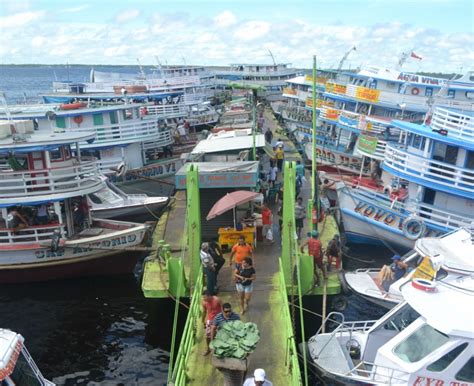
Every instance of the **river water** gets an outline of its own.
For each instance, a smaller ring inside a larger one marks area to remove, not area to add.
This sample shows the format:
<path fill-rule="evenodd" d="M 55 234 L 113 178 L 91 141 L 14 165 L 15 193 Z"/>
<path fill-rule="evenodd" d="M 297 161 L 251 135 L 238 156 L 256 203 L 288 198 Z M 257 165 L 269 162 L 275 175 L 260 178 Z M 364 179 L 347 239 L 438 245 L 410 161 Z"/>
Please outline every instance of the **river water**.
<path fill-rule="evenodd" d="M 22 334 L 26 340 L 26 345 L 40 369 L 46 377 L 61 385 L 165 385 L 167 375 L 174 308 L 174 303 L 169 300 L 152 300 L 144 298 L 140 288 L 141 264 L 137 264 L 135 273 L 127 276 L 83 279 L 23 285 L 0 286 L 0 328 L 8 328 Z M 9 103 L 38 100 L 38 94 L 49 92 L 53 81 L 87 81 L 91 69 L 86 66 L 0 66 L 0 91 L 4 92 Z M 350 258 L 345 261 L 345 267 L 353 268 L 371 266 L 376 267 L 389 260 L 390 252 L 384 249 L 358 247 L 348 250 Z M 383 314 L 381 310 L 354 297 L 350 297 L 345 314 L 347 320 L 378 318 Z M 137 67 L 97 66 L 96 70 L 137 73 Z M 306 315 L 307 337 L 314 333 L 320 319 Z M 181 308 L 178 332 L 183 328 L 185 310 Z M 316 305 L 306 304 L 317 312 Z"/>

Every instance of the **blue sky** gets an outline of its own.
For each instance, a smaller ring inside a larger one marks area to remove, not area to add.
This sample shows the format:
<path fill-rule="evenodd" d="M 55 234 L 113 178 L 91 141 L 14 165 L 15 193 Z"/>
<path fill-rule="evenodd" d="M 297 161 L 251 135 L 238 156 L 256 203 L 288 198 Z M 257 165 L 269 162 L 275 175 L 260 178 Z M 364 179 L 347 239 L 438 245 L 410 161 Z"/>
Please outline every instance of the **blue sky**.
<path fill-rule="evenodd" d="M 137 64 L 137 57 L 143 65 L 156 63 L 222 65 L 238 62 L 272 62 L 267 50 L 272 52 L 277 62 L 289 62 L 296 66 L 309 66 L 314 53 L 323 67 L 336 66 L 343 54 L 354 45 L 358 48 L 350 55 L 346 64 L 353 67 L 368 63 L 394 67 L 401 52 L 412 50 L 423 57 L 422 61 L 406 62 L 407 69 L 419 71 L 456 71 L 470 69 L 474 60 L 473 0 L 371 0 L 365 1 L 355 0 L 311 1 L 239 0 L 188 1 L 180 0 L 89 1 L 71 2 L 47 0 L 0 0 L 0 63 L 32 63 Z"/>

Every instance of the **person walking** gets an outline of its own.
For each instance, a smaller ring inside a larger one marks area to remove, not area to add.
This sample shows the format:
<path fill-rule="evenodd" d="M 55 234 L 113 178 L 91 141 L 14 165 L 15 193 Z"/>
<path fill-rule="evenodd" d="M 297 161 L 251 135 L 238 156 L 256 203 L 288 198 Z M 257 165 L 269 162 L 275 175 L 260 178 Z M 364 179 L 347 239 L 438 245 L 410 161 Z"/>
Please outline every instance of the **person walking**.
<path fill-rule="evenodd" d="M 271 144 L 273 138 L 273 134 L 271 130 L 269 129 L 268 128 L 265 132 L 264 137 L 267 143 Z"/>
<path fill-rule="evenodd" d="M 209 354 L 210 352 L 209 344 L 212 339 L 212 326 L 215 316 L 221 312 L 222 312 L 222 305 L 220 299 L 216 296 L 212 295 L 209 291 L 206 290 L 203 295 L 202 300 L 202 314 L 207 346 L 203 354 L 205 356 Z"/>
<path fill-rule="evenodd" d="M 318 267 L 323 273 L 323 276 L 326 281 L 327 275 L 323 262 L 322 244 L 319 239 L 319 235 L 318 231 L 314 230 L 311 233 L 311 237 L 306 241 L 305 241 L 301 247 L 301 252 L 304 253 L 304 247 L 308 246 L 308 254 L 313 256 L 314 264 L 314 274 L 316 279 L 315 283 L 316 287 L 320 285 L 320 279 L 318 271 Z"/>
<path fill-rule="evenodd" d="M 256 272 L 253 266 L 252 259 L 249 257 L 245 257 L 241 264 L 236 265 L 236 268 L 234 272 L 234 276 L 236 284 L 236 288 L 239 295 L 240 301 L 241 312 L 243 315 L 247 311 L 249 303 L 253 290 L 253 283 L 256 277 Z"/>
<path fill-rule="evenodd" d="M 278 168 L 276 164 L 274 163 L 270 165 L 269 175 L 268 173 L 269 185 L 271 187 L 275 187 L 275 183 L 277 179 L 278 173 Z"/>
<path fill-rule="evenodd" d="M 243 386 L 273 386 L 272 382 L 269 381 L 266 377 L 266 373 L 264 369 L 259 368 L 254 371 L 254 373 L 253 377 L 247 378 L 244 383 Z"/>
<path fill-rule="evenodd" d="M 209 249 L 209 253 L 213 259 L 215 264 L 216 280 L 219 273 L 222 267 L 225 263 L 225 259 L 224 259 L 222 250 L 219 244 L 218 243 L 216 238 L 214 238 L 208 243 Z"/>
<path fill-rule="evenodd" d="M 303 204 L 303 201 L 301 197 L 298 197 L 297 200 L 295 207 L 295 217 L 296 233 L 299 240 L 301 236 L 301 232 L 304 226 L 304 220 L 306 216 L 306 209 Z"/>
<path fill-rule="evenodd" d="M 200 257 L 204 272 L 206 276 L 206 287 L 210 294 L 215 295 L 216 293 L 216 276 L 215 263 L 212 257 L 209 253 L 209 246 L 207 242 L 203 242 L 201 246 Z"/>
<path fill-rule="evenodd" d="M 272 230 L 273 224 L 273 215 L 271 211 L 268 207 L 267 205 L 263 204 L 262 207 L 262 236 L 271 243 L 273 243 L 273 228 Z M 268 233 L 271 232 L 271 234 Z"/>
<path fill-rule="evenodd" d="M 232 247 L 232 249 L 230 257 L 229 265 L 232 265 L 233 259 L 235 255 L 235 260 L 236 264 L 241 264 L 243 260 L 245 257 L 249 257 L 253 258 L 253 249 L 251 245 L 245 241 L 245 238 L 242 234 L 239 238 L 239 242 Z"/>
<path fill-rule="evenodd" d="M 281 172 L 282 172 L 284 157 L 284 153 L 283 146 L 278 146 L 276 150 L 276 155 L 278 171 Z"/>
<path fill-rule="evenodd" d="M 336 269 L 338 272 L 341 268 L 341 248 L 340 237 L 337 233 L 329 242 L 327 246 L 326 254 L 328 258 L 328 264 L 329 270 L 331 270 L 333 261 L 335 260 Z"/>
<path fill-rule="evenodd" d="M 224 303 L 222 306 L 222 312 L 218 313 L 214 318 L 211 329 L 211 335 L 213 340 L 218 330 L 226 323 L 230 321 L 240 320 L 240 315 L 232 311 L 232 307 L 230 303 Z"/>

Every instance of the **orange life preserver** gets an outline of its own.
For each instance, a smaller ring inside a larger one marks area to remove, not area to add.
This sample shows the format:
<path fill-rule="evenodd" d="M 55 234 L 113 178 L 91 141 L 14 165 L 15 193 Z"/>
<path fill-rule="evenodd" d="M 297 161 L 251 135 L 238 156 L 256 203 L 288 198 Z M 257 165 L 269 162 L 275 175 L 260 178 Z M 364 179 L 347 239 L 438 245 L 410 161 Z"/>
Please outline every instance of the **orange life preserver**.
<path fill-rule="evenodd" d="M 83 118 L 82 115 L 77 115 L 79 116 L 75 116 L 74 115 L 73 120 L 76 124 L 79 124 L 83 122 Z"/>
<path fill-rule="evenodd" d="M 412 280 L 412 285 L 413 287 L 422 291 L 429 292 L 434 292 L 436 289 L 436 284 L 435 282 L 419 278 L 416 278 Z"/>
<path fill-rule="evenodd" d="M 411 94 L 414 95 L 418 95 L 419 93 L 419 89 L 415 87 L 413 89 L 412 87 Z"/>
<path fill-rule="evenodd" d="M 87 105 L 88 104 L 81 102 L 77 102 L 79 103 L 75 103 L 61 104 L 60 107 L 61 110 L 72 110 L 86 107 Z"/>

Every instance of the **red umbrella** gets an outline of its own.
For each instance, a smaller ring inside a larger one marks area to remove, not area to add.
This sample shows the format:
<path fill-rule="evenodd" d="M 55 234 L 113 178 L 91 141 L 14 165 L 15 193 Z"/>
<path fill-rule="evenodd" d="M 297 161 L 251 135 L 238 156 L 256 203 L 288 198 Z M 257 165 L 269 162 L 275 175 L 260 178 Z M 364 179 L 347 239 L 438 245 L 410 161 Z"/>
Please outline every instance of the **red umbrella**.
<path fill-rule="evenodd" d="M 228 211 L 228 210 L 235 209 L 236 206 L 249 202 L 258 197 L 260 193 L 249 191 L 241 190 L 229 193 L 228 193 L 223 197 L 216 202 L 207 215 L 206 220 L 210 220 Z M 235 226 L 235 212 L 234 214 L 234 228 Z"/>

